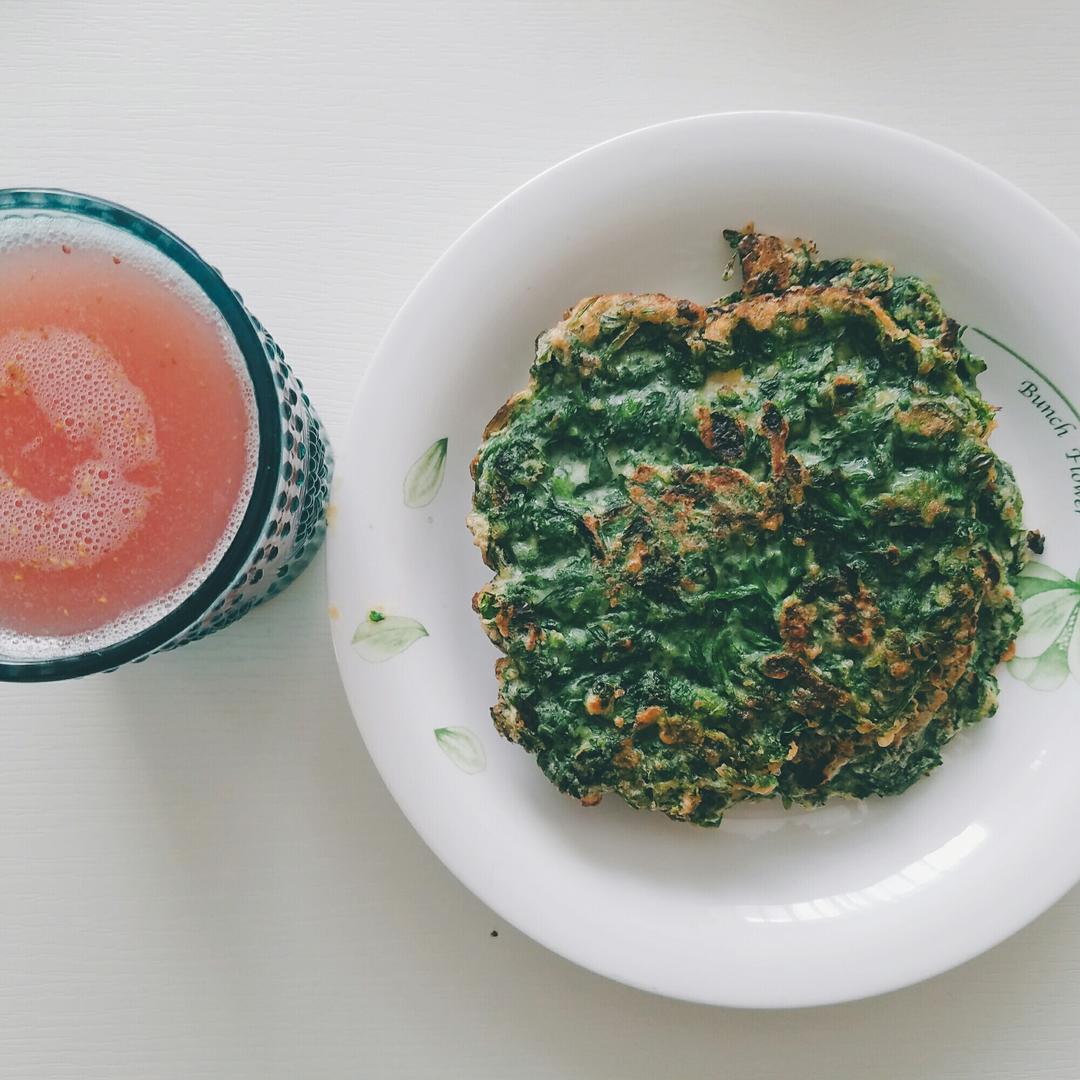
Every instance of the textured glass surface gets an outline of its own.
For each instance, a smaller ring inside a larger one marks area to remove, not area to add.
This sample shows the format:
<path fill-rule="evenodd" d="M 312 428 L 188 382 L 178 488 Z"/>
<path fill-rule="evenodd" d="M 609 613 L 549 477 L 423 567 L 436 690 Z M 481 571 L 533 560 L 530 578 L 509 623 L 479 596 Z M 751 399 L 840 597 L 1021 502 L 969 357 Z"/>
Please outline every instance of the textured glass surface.
<path fill-rule="evenodd" d="M 325 538 L 326 514 L 333 465 L 332 452 L 302 384 L 285 360 L 282 350 L 254 316 L 249 315 L 262 341 L 279 392 L 281 425 L 281 461 L 269 519 L 262 531 L 262 543 L 256 547 L 243 571 L 197 623 L 163 648 L 174 648 L 214 632 L 246 614 L 251 608 L 279 593 L 306 568 Z"/>

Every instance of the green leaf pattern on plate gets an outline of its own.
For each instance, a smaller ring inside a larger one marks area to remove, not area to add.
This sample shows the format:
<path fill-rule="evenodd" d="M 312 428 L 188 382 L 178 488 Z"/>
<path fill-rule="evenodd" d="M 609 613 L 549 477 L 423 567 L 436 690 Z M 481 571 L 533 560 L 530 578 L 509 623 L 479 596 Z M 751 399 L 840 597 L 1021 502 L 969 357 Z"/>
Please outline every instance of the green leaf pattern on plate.
<path fill-rule="evenodd" d="M 411 467 L 406 476 L 403 485 L 403 493 L 405 505 L 411 508 L 421 508 L 431 503 L 441 487 L 444 477 L 448 438 L 444 437 L 434 442 Z"/>
<path fill-rule="evenodd" d="M 374 620 L 370 616 L 361 622 L 353 635 L 352 643 L 360 657 L 369 662 L 382 662 L 402 652 L 421 638 L 429 636 L 426 628 L 416 620 L 404 616 L 390 615 Z"/>
<path fill-rule="evenodd" d="M 486 756 L 479 738 L 466 727 L 441 727 L 434 730 L 435 737 L 440 747 L 454 763 L 463 771 L 470 774 L 477 774 L 486 768 Z"/>
<path fill-rule="evenodd" d="M 1017 593 L 1020 598 L 1024 622 L 1016 643 L 1016 656 L 1009 664 L 1009 671 L 1036 690 L 1053 691 L 1063 685 L 1070 673 L 1080 682 L 1080 571 L 1075 581 L 1042 563 L 1028 563 L 1017 582 Z"/>

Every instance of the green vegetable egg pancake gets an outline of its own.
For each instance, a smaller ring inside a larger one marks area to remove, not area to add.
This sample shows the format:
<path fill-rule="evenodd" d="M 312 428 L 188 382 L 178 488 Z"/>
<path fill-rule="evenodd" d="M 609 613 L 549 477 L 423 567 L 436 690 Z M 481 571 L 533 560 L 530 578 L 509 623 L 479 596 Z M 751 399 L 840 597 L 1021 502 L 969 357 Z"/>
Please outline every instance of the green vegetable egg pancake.
<path fill-rule="evenodd" d="M 939 764 L 942 745 L 996 708 L 995 666 L 1009 651 L 1022 619 L 1013 585 L 1027 555 L 1020 496 L 1010 469 L 987 445 L 995 414 L 974 385 L 984 363 L 968 351 L 929 285 L 881 264 L 817 258 L 813 244 L 747 232 L 726 234 L 742 262 L 743 290 L 707 307 L 657 294 L 595 296 L 580 302 L 538 340 L 529 386 L 506 402 L 489 424 L 474 462 L 475 496 L 469 526 L 494 577 L 473 600 L 484 629 L 504 655 L 498 662 L 499 698 L 491 713 L 500 733 L 527 748 L 556 787 L 590 805 L 612 791 L 633 805 L 704 825 L 717 825 L 725 808 L 738 800 L 780 797 L 785 803 L 900 793 Z"/>

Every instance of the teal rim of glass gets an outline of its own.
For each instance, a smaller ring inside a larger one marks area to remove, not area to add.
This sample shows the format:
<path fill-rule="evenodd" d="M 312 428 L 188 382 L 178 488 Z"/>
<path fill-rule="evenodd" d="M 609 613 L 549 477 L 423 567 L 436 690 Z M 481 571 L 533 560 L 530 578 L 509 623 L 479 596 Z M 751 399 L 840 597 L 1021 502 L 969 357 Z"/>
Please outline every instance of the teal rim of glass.
<path fill-rule="evenodd" d="M 180 267 L 202 290 L 225 319 L 243 355 L 255 395 L 258 421 L 258 462 L 249 503 L 233 541 L 215 567 L 185 600 L 155 623 L 128 638 L 102 648 L 47 660 L 0 661 L 0 681 L 32 682 L 68 679 L 110 670 L 153 653 L 196 623 L 243 571 L 273 509 L 272 502 L 280 467 L 282 437 L 277 390 L 260 335 L 242 304 L 218 271 L 204 261 L 190 245 L 156 222 L 121 205 L 87 195 L 59 189 L 37 188 L 0 189 L 0 213 L 30 211 L 70 214 L 103 222 L 150 244 Z"/>

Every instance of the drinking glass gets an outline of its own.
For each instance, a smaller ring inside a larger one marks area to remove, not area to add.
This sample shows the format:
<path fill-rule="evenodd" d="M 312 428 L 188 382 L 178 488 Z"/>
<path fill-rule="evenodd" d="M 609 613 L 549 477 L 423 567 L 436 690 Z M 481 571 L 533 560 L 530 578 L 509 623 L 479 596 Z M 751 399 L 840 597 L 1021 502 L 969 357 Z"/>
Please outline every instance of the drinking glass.
<path fill-rule="evenodd" d="M 93 650 L 25 659 L 0 653 L 0 681 L 41 681 L 78 677 L 146 659 L 154 653 L 177 647 L 217 631 L 284 589 L 308 565 L 325 536 L 327 503 L 332 470 L 332 453 L 314 409 L 276 342 L 219 273 L 177 236 L 148 218 L 122 206 L 90 196 L 55 189 L 0 189 L 0 220 L 12 215 L 75 215 L 108 224 L 154 247 L 192 280 L 220 312 L 241 351 L 253 389 L 257 414 L 258 459 L 252 491 L 236 535 L 216 565 L 190 594 L 156 622 L 124 640 Z"/>

